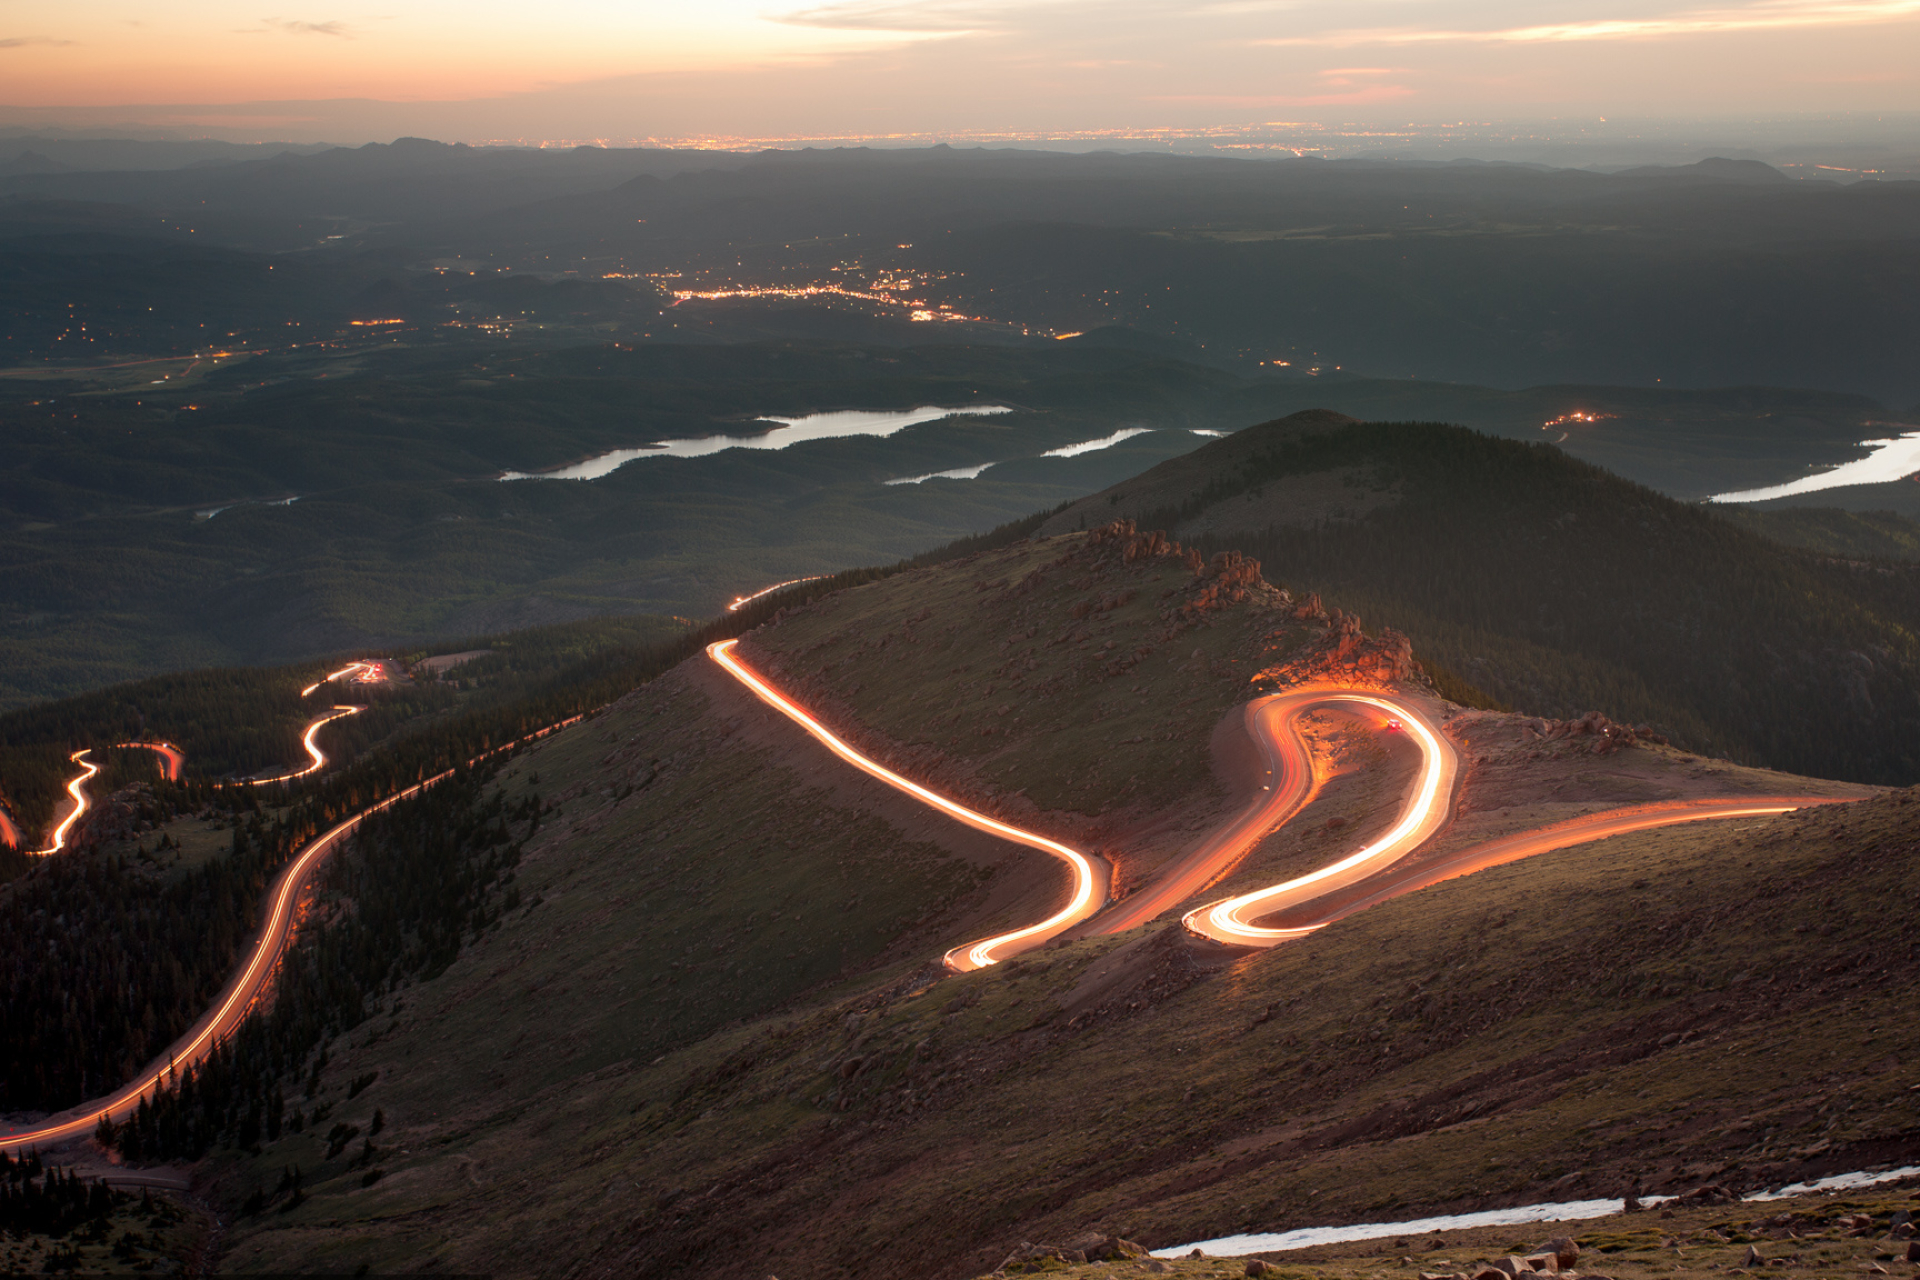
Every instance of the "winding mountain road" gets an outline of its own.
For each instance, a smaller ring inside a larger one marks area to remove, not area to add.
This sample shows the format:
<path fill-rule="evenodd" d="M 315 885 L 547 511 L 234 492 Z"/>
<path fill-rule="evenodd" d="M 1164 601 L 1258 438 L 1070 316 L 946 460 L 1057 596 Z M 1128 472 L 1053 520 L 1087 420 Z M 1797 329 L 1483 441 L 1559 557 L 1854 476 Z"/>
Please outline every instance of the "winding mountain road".
<path fill-rule="evenodd" d="M 105 1099 L 94 1100 L 23 1129 L 0 1127 L 0 1152 L 47 1146 L 88 1136 L 104 1116 L 118 1121 L 136 1110 L 142 1097 L 180 1070 L 199 1062 L 242 1023 L 263 995 L 294 933 L 296 909 L 306 887 L 325 856 L 368 817 L 450 776 L 450 769 L 398 793 L 341 822 L 302 848 L 271 888 L 262 923 L 242 965 L 201 1020 L 131 1082 Z"/>
<path fill-rule="evenodd" d="M 841 759 L 887 785 L 971 827 L 1044 852 L 1068 864 L 1074 880 L 1066 905 L 1039 923 L 953 949 L 944 957 L 949 967 L 962 972 L 983 967 L 1044 943 L 1094 914 L 1105 903 L 1112 869 L 1105 859 L 1079 851 L 1044 836 L 989 817 L 907 779 L 861 753 L 759 675 L 735 654 L 738 640 L 724 640 L 708 646 L 708 655 L 765 703 L 786 716 Z"/>
<path fill-rule="evenodd" d="M 1327 892 L 1379 872 L 1425 841 L 1446 820 L 1459 757 L 1444 736 L 1410 703 L 1379 694 L 1332 686 L 1308 686 L 1247 703 L 1243 713 L 1245 730 L 1265 756 L 1267 785 L 1247 809 L 1178 862 L 1160 872 L 1151 882 L 1100 917 L 1089 933 L 1116 933 L 1144 924 L 1198 895 L 1236 867 L 1271 832 L 1297 814 L 1317 793 L 1319 780 L 1298 723 L 1314 707 L 1333 706 L 1364 711 L 1381 729 L 1394 722 L 1418 744 L 1423 762 L 1400 819 L 1386 835 L 1337 863 L 1262 894 L 1277 894 L 1295 885 Z"/>
<path fill-rule="evenodd" d="M 1457 876 L 1571 846 L 1677 823 L 1776 815 L 1809 805 L 1848 802 L 1844 797 L 1758 796 L 1665 802 L 1609 810 L 1496 839 L 1424 864 L 1409 865 L 1409 858 L 1443 829 L 1451 816 L 1459 765 L 1457 751 L 1416 702 L 1386 692 L 1314 685 L 1255 700 L 1244 709 L 1246 731 L 1264 753 L 1268 782 L 1242 812 L 1132 896 L 1102 912 L 1112 868 L 1105 860 L 983 815 L 888 769 L 851 746 L 739 659 L 733 639 L 708 647 L 709 655 L 750 690 L 854 767 L 961 822 L 1060 858 L 1074 871 L 1073 888 L 1065 905 L 1035 925 L 955 948 L 944 957 L 948 967 L 960 972 L 992 965 L 1075 930 L 1082 936 L 1122 932 L 1160 918 L 1232 872 L 1259 843 L 1308 804 L 1318 787 L 1312 756 L 1299 727 L 1300 716 L 1320 705 L 1360 710 L 1383 730 L 1404 733 L 1420 752 L 1420 766 L 1405 791 L 1393 826 L 1355 851 L 1306 875 L 1190 910 L 1183 918 L 1184 927 L 1201 937 L 1231 946 L 1263 948 L 1303 936 L 1357 911 Z"/>
<path fill-rule="evenodd" d="M 256 786 L 289 781 L 317 773 L 327 765 L 329 757 L 317 746 L 316 735 L 325 724 L 365 711 L 366 707 L 353 705 L 336 705 L 330 713 L 317 718 L 309 724 L 303 735 L 302 744 L 309 757 L 309 763 L 306 767 L 275 776 L 242 780 L 234 785 Z"/>
<path fill-rule="evenodd" d="M 100 766 L 85 758 L 93 748 L 83 748 L 68 757 L 82 769 L 66 786 L 74 807 L 57 825 L 47 847 L 29 851 L 32 856 L 48 856 L 62 852 L 71 829 L 88 810 L 91 803 L 84 785 L 100 772 Z M 330 758 L 317 746 L 316 733 L 328 723 L 367 710 L 361 705 L 335 705 L 331 711 L 309 722 L 301 742 L 310 762 L 301 768 L 271 777 L 244 779 L 228 785 L 257 786 L 290 781 L 315 774 L 326 767 Z M 160 756 L 163 773 L 171 781 L 179 781 L 186 757 L 178 747 L 167 741 L 134 741 L 114 744 L 116 748 L 151 750 Z M 371 670 L 375 664 L 355 662 L 302 689 L 300 696 L 305 698 L 332 681 L 362 670 Z M 9 815 L 0 810 L 0 842 L 16 847 L 25 839 Z"/>
<path fill-rule="evenodd" d="M 738 657 L 736 639 L 709 645 L 708 656 L 767 705 L 780 712 L 842 760 L 882 783 L 968 826 L 1048 854 L 1067 866 L 1072 881 L 1065 904 L 1037 923 L 954 948 L 943 957 L 948 968 L 963 972 L 993 965 L 1087 924 L 1085 933 L 1114 933 L 1146 924 L 1197 896 L 1233 870 L 1270 832 L 1296 815 L 1318 789 L 1311 753 L 1299 728 L 1299 717 L 1318 705 L 1358 709 L 1388 731 L 1406 733 L 1421 758 L 1391 828 L 1349 855 L 1303 877 L 1199 907 L 1183 917 L 1188 930 L 1218 942 L 1254 949 L 1297 938 L 1370 906 L 1457 876 L 1609 836 L 1685 822 L 1775 815 L 1808 805 L 1846 802 L 1831 796 L 1771 796 L 1665 802 L 1610 810 L 1495 839 L 1421 865 L 1407 861 L 1447 823 L 1459 767 L 1457 752 L 1417 704 L 1389 693 L 1329 687 L 1303 688 L 1257 700 L 1244 709 L 1246 729 L 1265 754 L 1268 783 L 1240 814 L 1132 897 L 1107 912 L 1112 867 L 1105 859 L 990 817 L 898 774 L 860 752 Z M 451 776 L 448 769 L 345 819 L 301 849 L 274 883 L 247 959 L 199 1022 L 121 1090 L 28 1127 L 0 1128 L 0 1151 L 51 1146 L 86 1137 L 104 1116 L 118 1120 L 136 1109 L 142 1097 L 206 1055 L 259 1005 L 294 934 L 299 903 L 320 863 L 367 818 Z M 99 771 L 82 750 L 71 757 L 87 771 L 68 785 L 78 807 L 55 832 L 57 846 L 86 807 L 83 783 Z M 326 763 L 312 736 L 326 722 L 361 709 L 339 707 L 309 727 L 305 742 L 315 764 L 288 777 L 304 776 Z M 475 757 L 475 762 L 557 731 L 586 717 L 578 714 Z M 177 755 L 163 744 L 122 744 L 156 749 L 177 775 Z M 355 664 L 326 678 L 331 681 L 364 665 Z"/>
<path fill-rule="evenodd" d="M 210 1009 L 185 1033 L 129 1083 L 107 1097 L 90 1101 L 27 1127 L 0 1126 L 0 1152 L 52 1146 L 88 1137 L 103 1117 L 118 1121 L 135 1112 L 143 1096 L 167 1082 L 178 1072 L 201 1061 L 240 1026 L 267 994 L 282 957 L 295 937 L 299 903 L 321 864 L 364 820 L 454 775 L 449 768 L 374 804 L 317 836 L 296 854 L 270 888 L 262 921 L 244 961 Z M 469 766 L 565 728 L 587 717 L 585 712 L 554 723 L 470 759 Z"/>
<path fill-rule="evenodd" d="M 67 835 L 87 810 L 90 803 L 84 785 L 100 771 L 100 766 L 86 758 L 91 749 L 85 748 L 70 754 L 70 761 L 81 766 L 81 772 L 70 781 L 66 789 L 72 799 L 73 809 L 55 826 L 47 848 L 31 851 L 37 856 L 47 856 L 58 853 L 64 849 Z"/>

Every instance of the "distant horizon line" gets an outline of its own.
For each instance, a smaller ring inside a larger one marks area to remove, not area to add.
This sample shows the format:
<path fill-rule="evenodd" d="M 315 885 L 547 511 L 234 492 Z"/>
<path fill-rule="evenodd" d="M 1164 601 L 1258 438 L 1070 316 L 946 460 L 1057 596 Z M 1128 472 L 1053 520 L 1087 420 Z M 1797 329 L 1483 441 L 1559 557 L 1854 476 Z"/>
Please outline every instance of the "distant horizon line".
<path fill-rule="evenodd" d="M 1202 126 L 1118 126 L 1088 129 L 915 130 L 833 133 L 654 133 L 502 134 L 462 137 L 456 131 L 374 130 L 344 126 L 338 132 L 348 140 L 261 136 L 274 122 L 255 114 L 252 129 L 223 127 L 205 118 L 170 124 L 123 122 L 83 126 L 18 119 L 41 111 L 0 105 L 0 139 L 70 145 L 107 144 L 229 147 L 252 152 L 279 147 L 308 151 L 394 144 L 409 138 L 488 150 L 690 151 L 732 155 L 847 147 L 881 150 L 1008 148 L 1073 154 L 1109 150 L 1191 157 L 1266 159 L 1309 158 L 1426 162 L 1471 161 L 1599 170 L 1692 164 L 1710 158 L 1758 161 L 1790 173 L 1839 179 L 1920 177 L 1920 112 L 1818 112 L 1719 117 L 1558 115 L 1410 122 L 1285 120 Z M 283 117 L 291 133 L 305 132 Z"/>

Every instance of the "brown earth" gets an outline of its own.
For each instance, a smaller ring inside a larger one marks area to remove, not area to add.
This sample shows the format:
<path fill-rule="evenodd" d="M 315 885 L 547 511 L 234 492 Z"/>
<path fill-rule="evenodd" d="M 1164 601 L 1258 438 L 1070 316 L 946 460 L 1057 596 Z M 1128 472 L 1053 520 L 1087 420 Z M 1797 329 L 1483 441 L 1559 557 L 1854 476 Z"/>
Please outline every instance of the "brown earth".
<path fill-rule="evenodd" d="M 1920 924 L 1909 907 L 1920 856 L 1920 792 L 1884 793 L 1845 809 L 1643 833 L 1482 872 L 1362 912 L 1300 942 L 1248 956 L 1195 946 L 1166 926 L 1069 943 L 980 973 L 944 978 L 929 960 L 1046 895 L 1044 861 L 987 847 L 842 766 L 699 659 L 515 762 L 503 785 L 565 801 L 520 874 L 529 902 L 452 966 L 334 1044 L 316 1104 L 357 1123 L 382 1106 L 396 1146 L 371 1189 L 308 1134 L 204 1167 L 228 1202 L 298 1162 L 308 1173 L 306 1205 L 233 1226 L 229 1271 L 431 1267 L 509 1275 L 968 1276 L 992 1269 L 1016 1244 L 1101 1230 L 1156 1246 L 1228 1234 L 1690 1186 L 1709 1178 L 1743 1188 L 1915 1156 L 1920 1117 L 1910 1066 L 1920 1048 Z M 1234 805 L 1245 768 L 1207 758 L 1222 718 L 1273 673 L 1398 662 L 1398 649 L 1227 564 L 1207 565 L 1123 530 L 1024 545 L 835 595 L 755 634 L 743 649 L 884 760 L 1001 813 L 1105 847 L 1140 876 Z M 1578 808 L 1691 788 L 1799 792 L 1817 783 L 1729 768 L 1605 732 L 1544 736 L 1520 719 L 1455 711 L 1450 728 L 1472 759 L 1460 840 Z M 1390 752 L 1329 717 L 1317 724 L 1337 772 L 1304 822 L 1331 846 L 1392 792 Z M 348 1101 L 344 1082 L 372 1070 L 379 1083 Z"/>

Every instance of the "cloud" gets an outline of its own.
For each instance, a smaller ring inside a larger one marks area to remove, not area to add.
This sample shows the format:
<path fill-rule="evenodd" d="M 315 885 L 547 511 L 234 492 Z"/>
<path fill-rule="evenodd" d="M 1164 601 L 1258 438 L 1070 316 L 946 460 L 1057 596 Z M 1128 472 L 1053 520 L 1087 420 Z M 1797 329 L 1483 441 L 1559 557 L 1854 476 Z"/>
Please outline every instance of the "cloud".
<path fill-rule="evenodd" d="M 353 39 L 352 31 L 346 23 L 336 20 L 314 22 L 269 17 L 261 19 L 262 27 L 239 29 L 239 34 L 264 34 L 319 35 L 345 39 Z"/>
<path fill-rule="evenodd" d="M 1920 17 L 1920 0 L 1764 0 L 1744 6 L 1687 10 L 1663 16 L 1595 19 L 1487 30 L 1444 28 L 1353 28 L 1311 35 L 1259 39 L 1252 43 L 1273 46 L 1456 43 L 1543 43 L 1639 39 L 1891 22 Z"/>
<path fill-rule="evenodd" d="M 0 38 L 0 49 L 7 49 L 39 45 L 44 46 L 72 46 L 75 41 L 47 37 L 27 36 L 25 37 L 8 37 Z"/>
<path fill-rule="evenodd" d="M 999 15 L 987 13 L 978 5 L 934 0 L 930 2 L 875 0 L 836 0 L 830 3 L 770 16 L 772 21 L 787 25 L 870 32 L 890 32 L 935 35 L 971 34 L 1002 26 Z"/>
<path fill-rule="evenodd" d="M 1411 87 L 1395 84 L 1366 86 L 1346 92 L 1325 92 L 1289 95 L 1260 94 L 1154 95 L 1144 100 L 1174 104 L 1216 106 L 1237 108 L 1357 106 L 1386 103 L 1405 98 L 1415 93 Z"/>

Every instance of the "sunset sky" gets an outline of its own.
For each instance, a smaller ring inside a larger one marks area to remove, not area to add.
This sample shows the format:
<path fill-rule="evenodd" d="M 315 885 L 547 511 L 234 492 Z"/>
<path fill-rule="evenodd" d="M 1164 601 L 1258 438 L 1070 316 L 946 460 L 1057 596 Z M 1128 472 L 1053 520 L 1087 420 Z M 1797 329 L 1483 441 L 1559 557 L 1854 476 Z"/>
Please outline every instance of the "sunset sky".
<path fill-rule="evenodd" d="M 401 0 L 276 10 L 260 0 L 68 0 L 58 5 L 0 0 L 0 124 L 123 124 L 355 143 L 415 131 L 450 140 L 874 134 L 1189 127 L 1278 120 L 1395 120 L 1611 115 L 1717 118 L 1920 110 L 1920 0 L 1615 0 L 1200 0 L 1041 0 L 848 0 L 795 7 L 777 0 L 544 0 Z"/>

